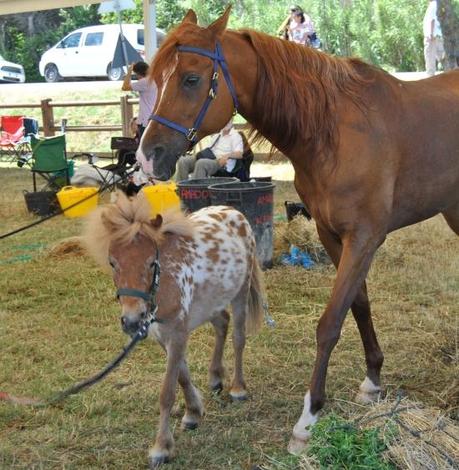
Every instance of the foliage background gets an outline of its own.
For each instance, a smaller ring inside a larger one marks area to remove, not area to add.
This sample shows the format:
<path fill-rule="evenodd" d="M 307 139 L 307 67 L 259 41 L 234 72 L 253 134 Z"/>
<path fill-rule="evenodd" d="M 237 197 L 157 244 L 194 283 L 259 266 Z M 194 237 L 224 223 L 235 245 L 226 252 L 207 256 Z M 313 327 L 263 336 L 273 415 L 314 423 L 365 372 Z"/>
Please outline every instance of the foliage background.
<path fill-rule="evenodd" d="M 354 55 L 389 70 L 404 71 L 423 70 L 423 54 L 422 21 L 427 1 L 411 0 L 306 0 L 300 4 L 313 18 L 324 50 L 337 55 Z M 12 15 L 0 16 L 0 54 L 6 58 L 24 65 L 28 81 L 42 81 L 38 71 L 38 64 L 42 53 L 68 33 L 79 27 L 102 23 L 111 23 L 117 21 L 113 14 L 98 16 L 98 4 L 86 6 Z M 193 0 L 156 0 L 158 27 L 167 31 L 180 21 L 188 8 L 194 8 L 202 24 L 208 24 L 220 15 L 230 2 L 234 6 L 230 21 L 230 28 L 250 27 L 274 35 L 288 12 L 289 4 L 275 0 Z M 123 12 L 123 21 L 131 23 L 143 22 L 142 0 L 136 0 L 137 9 Z M 459 0 L 451 0 L 455 10 L 459 15 Z"/>

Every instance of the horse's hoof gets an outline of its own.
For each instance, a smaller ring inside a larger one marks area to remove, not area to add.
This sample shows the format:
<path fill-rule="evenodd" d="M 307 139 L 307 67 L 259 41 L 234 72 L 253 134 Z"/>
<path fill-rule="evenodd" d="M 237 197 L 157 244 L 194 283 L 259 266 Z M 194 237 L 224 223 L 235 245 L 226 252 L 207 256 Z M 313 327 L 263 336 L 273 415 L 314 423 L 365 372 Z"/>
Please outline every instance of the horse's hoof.
<path fill-rule="evenodd" d="M 223 390 L 223 386 L 222 382 L 218 382 L 218 383 L 211 385 L 211 390 L 213 393 L 220 394 Z"/>
<path fill-rule="evenodd" d="M 169 456 L 165 455 L 160 455 L 156 456 L 150 456 L 149 459 L 149 468 L 152 470 L 159 468 L 162 465 L 166 464 L 170 462 L 170 460 Z"/>
<path fill-rule="evenodd" d="M 356 396 L 356 401 L 364 405 L 369 404 L 376 402 L 380 399 L 382 391 L 380 386 L 375 385 L 367 376 L 360 386 L 358 392 Z"/>
<path fill-rule="evenodd" d="M 245 391 L 234 392 L 230 391 L 230 395 L 233 402 L 237 402 L 246 401 L 248 398 L 247 392 Z"/>
<path fill-rule="evenodd" d="M 288 451 L 289 453 L 297 456 L 302 454 L 307 448 L 307 446 L 308 440 L 297 439 L 299 438 L 292 436 L 289 443 L 288 447 Z"/>
<path fill-rule="evenodd" d="M 355 398 L 356 402 L 365 405 L 371 404 L 375 402 L 380 401 L 379 400 L 381 396 L 381 392 L 374 392 L 370 393 L 361 391 L 359 391 L 356 396 Z"/>

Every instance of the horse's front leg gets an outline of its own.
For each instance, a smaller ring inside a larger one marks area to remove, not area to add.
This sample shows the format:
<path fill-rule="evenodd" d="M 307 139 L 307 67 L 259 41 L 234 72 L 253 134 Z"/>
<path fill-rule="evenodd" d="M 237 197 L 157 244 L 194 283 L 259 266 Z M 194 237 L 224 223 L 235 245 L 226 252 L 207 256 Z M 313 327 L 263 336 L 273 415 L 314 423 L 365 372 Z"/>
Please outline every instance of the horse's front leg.
<path fill-rule="evenodd" d="M 169 461 L 173 454 L 174 446 L 174 441 L 172 433 L 169 426 L 169 422 L 171 411 L 175 401 L 177 383 L 181 365 L 184 361 L 184 356 L 186 345 L 186 336 L 184 335 L 166 342 L 165 347 L 167 355 L 167 364 L 165 376 L 162 383 L 160 395 L 160 420 L 157 434 L 154 446 L 149 452 L 149 460 L 150 468 L 154 469 L 160 465 Z"/>
<path fill-rule="evenodd" d="M 310 428 L 317 422 L 319 410 L 323 407 L 325 400 L 325 392 L 326 376 L 330 355 L 340 336 L 342 325 L 347 312 L 353 302 L 367 275 L 372 259 L 377 248 L 385 237 L 377 235 L 367 227 L 359 232 L 347 234 L 343 240 L 343 248 L 331 297 L 324 313 L 321 317 L 318 324 L 316 334 L 317 347 L 315 363 L 311 380 L 310 389 L 305 395 L 302 415 L 294 427 L 293 435 L 288 448 L 291 453 L 297 454 L 303 451 L 310 436 Z"/>
<path fill-rule="evenodd" d="M 371 316 L 371 311 L 365 281 L 359 290 L 351 306 L 352 313 L 357 324 L 364 348 L 367 370 L 365 379 L 361 384 L 356 399 L 362 403 L 370 403 L 378 399 L 381 389 L 380 372 L 384 361 L 384 357 L 378 343 Z M 340 241 L 323 229 L 317 227 L 320 238 L 335 266 L 338 267 L 342 252 L 342 246 Z"/>

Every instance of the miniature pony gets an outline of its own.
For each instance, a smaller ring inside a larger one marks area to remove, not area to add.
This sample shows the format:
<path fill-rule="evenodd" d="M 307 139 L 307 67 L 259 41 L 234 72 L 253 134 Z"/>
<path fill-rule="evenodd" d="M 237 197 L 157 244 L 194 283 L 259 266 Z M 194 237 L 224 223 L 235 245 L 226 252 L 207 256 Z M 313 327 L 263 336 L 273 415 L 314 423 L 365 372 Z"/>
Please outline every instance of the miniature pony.
<path fill-rule="evenodd" d="M 173 455 L 174 441 L 169 425 L 169 419 L 175 399 L 177 381 L 183 389 L 186 407 L 182 422 L 182 429 L 195 429 L 204 411 L 201 395 L 191 381 L 185 357 L 187 342 L 190 332 L 205 322 L 210 321 L 215 329 L 216 341 L 209 369 L 209 382 L 212 390 L 221 391 L 224 372 L 222 361 L 223 350 L 228 328 L 229 315 L 225 308 L 231 303 L 234 324 L 233 341 L 235 356 L 234 374 L 230 390 L 231 398 L 243 401 L 247 396 L 242 367 L 242 358 L 247 330 L 253 333 L 259 327 L 263 314 L 263 294 L 261 272 L 256 257 L 255 240 L 249 223 L 241 213 L 230 207 L 216 206 L 204 208 L 188 217 L 176 211 L 151 219 L 148 201 L 141 194 L 132 200 L 120 195 L 117 203 L 103 207 L 92 215 L 87 226 L 86 240 L 91 253 L 102 264 L 110 264 L 113 271 L 113 279 L 118 290 L 121 307 L 121 324 L 124 332 L 134 335 L 154 302 L 157 306 L 154 321 L 149 328 L 149 335 L 155 338 L 167 353 L 167 367 L 160 394 L 160 423 L 154 446 L 149 452 L 149 462 L 152 469 L 168 461 Z M 154 280 L 160 266 L 159 285 L 156 289 Z"/>

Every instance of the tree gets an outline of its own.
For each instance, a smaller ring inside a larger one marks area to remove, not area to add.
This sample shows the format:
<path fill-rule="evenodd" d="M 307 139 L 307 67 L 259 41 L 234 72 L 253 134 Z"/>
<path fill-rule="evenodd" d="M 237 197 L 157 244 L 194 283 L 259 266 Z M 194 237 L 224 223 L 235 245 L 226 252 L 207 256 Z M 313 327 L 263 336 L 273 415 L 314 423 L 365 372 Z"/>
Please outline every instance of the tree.
<path fill-rule="evenodd" d="M 445 59 L 444 64 L 445 70 L 450 70 L 459 66 L 459 14 L 458 16 L 459 5 L 458 1 L 454 6 L 450 0 L 437 0 L 437 15 L 441 25 L 443 35 L 445 52 Z"/>

